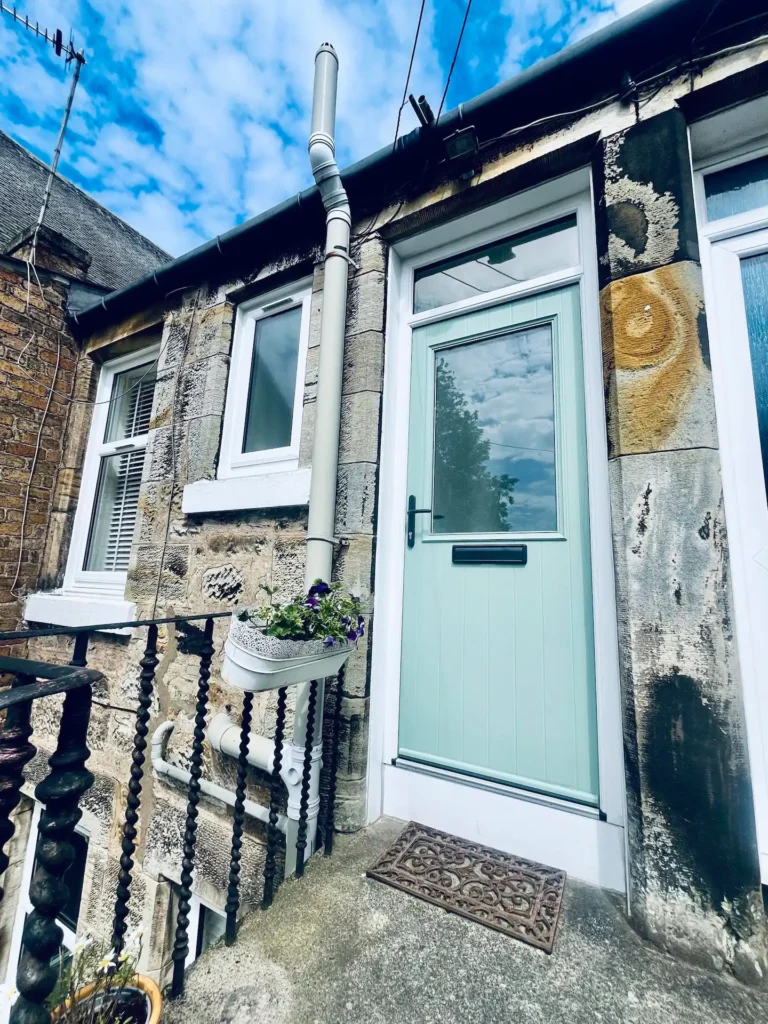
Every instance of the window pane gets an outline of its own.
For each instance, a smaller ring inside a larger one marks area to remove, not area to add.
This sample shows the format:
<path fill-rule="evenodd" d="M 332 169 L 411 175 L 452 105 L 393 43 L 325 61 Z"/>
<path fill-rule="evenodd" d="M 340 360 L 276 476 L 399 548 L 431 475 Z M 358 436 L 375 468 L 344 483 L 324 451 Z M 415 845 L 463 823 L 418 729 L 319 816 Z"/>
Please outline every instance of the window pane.
<path fill-rule="evenodd" d="M 742 259 L 741 264 L 755 395 L 765 483 L 768 496 L 768 253 Z"/>
<path fill-rule="evenodd" d="M 435 419 L 433 505 L 433 529 L 434 533 L 553 531 L 557 529 L 552 341 L 551 328 L 547 325 L 436 351 L 435 380 Z"/>
<path fill-rule="evenodd" d="M 224 916 L 213 911 L 201 904 L 197 937 L 196 958 L 200 956 L 211 946 L 223 936 L 225 932 L 226 920 Z"/>
<path fill-rule="evenodd" d="M 301 305 L 256 322 L 250 385 L 242 452 L 257 452 L 290 446 L 291 438 L 302 311 Z"/>
<path fill-rule="evenodd" d="M 156 368 L 151 362 L 115 375 L 112 386 L 111 399 L 104 442 L 117 441 L 145 434 L 149 429 L 156 379 Z"/>
<path fill-rule="evenodd" d="M 764 156 L 721 171 L 711 173 L 705 176 L 705 189 L 708 220 L 715 220 L 744 212 L 768 205 L 768 156 Z"/>
<path fill-rule="evenodd" d="M 577 265 L 579 261 L 578 242 L 575 215 L 528 232 L 524 233 L 415 272 L 414 297 L 414 312 L 418 313 Z"/>
<path fill-rule="evenodd" d="M 145 449 L 134 451 L 103 457 L 101 461 L 95 503 L 84 567 L 88 571 L 127 571 L 136 518 L 145 453 Z"/>

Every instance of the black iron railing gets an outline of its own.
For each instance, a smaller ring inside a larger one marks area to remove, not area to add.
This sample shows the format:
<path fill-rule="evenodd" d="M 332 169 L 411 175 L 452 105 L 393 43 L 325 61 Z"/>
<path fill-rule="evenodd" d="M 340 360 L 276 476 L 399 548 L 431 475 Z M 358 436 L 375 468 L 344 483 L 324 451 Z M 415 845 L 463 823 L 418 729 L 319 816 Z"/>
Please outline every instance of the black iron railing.
<path fill-rule="evenodd" d="M 56 921 L 70 894 L 63 878 L 75 855 L 71 837 L 81 816 L 80 801 L 95 779 L 85 766 L 90 754 L 86 741 L 94 686 L 104 675 L 85 666 L 92 627 L 45 629 L 0 633 L 0 645 L 41 637 L 74 636 L 74 653 L 68 667 L 0 655 L 0 675 L 12 678 L 10 686 L 0 692 L 0 710 L 7 713 L 0 734 L 0 877 L 9 863 L 5 849 L 15 830 L 11 816 L 20 799 L 25 766 L 37 752 L 30 740 L 33 702 L 44 696 L 65 693 L 56 750 L 49 760 L 50 773 L 36 786 L 35 795 L 44 807 L 39 830 L 36 867 L 29 893 L 34 908 L 24 926 L 17 980 L 19 996 L 11 1014 L 10 1023 L 49 1024 L 50 1016 L 45 1004 L 56 983 L 57 972 L 51 961 L 58 954 L 63 935 Z M 211 665 L 214 652 L 213 635 L 214 620 L 231 612 L 106 624 L 97 629 L 108 630 L 147 627 L 146 645 L 140 665 L 138 702 L 112 929 L 112 944 L 117 956 L 124 946 L 132 885 L 150 714 L 158 659 L 158 625 L 175 624 L 184 635 L 184 651 L 200 658 L 180 881 L 180 889 L 173 950 L 172 998 L 183 994 L 185 964 L 189 951 L 188 934 Z M 244 693 L 226 907 L 226 943 L 231 945 L 236 939 L 239 907 L 243 827 L 253 695 Z M 280 835 L 278 823 L 283 792 L 281 772 L 284 751 L 287 689 L 279 689 L 261 906 L 270 907 L 275 888 Z M 319 684 L 311 683 L 296 848 L 296 874 L 303 875 L 308 829 L 308 810 Z M 325 855 L 332 852 L 343 668 L 337 682 L 324 833 Z M 203 630 L 192 624 L 204 620 Z"/>

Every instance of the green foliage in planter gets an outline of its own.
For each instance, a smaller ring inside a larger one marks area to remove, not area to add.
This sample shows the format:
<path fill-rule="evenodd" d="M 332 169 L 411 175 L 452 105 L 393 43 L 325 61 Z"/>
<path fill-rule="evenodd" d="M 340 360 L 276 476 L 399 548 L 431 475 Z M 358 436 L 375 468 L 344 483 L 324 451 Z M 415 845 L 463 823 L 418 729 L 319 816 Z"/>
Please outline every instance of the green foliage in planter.
<path fill-rule="evenodd" d="M 296 596 L 286 603 L 275 602 L 273 598 L 278 589 L 262 585 L 260 589 L 268 595 L 271 602 L 253 611 L 244 610 L 237 614 L 240 621 L 252 621 L 265 635 L 298 641 L 321 640 L 329 647 L 346 642 L 355 643 L 364 633 L 364 622 L 358 599 L 345 593 L 340 583 L 329 584 L 318 579 L 309 589 L 307 594 Z"/>
<path fill-rule="evenodd" d="M 47 1002 L 57 1024 L 144 1024 L 146 1017 L 146 998 L 143 992 L 137 991 L 135 999 L 131 999 L 135 986 L 138 962 L 141 952 L 141 935 L 137 932 L 128 936 L 123 950 L 119 955 L 105 943 L 101 943 L 89 937 L 77 940 L 72 958 L 61 961 L 58 982 Z M 95 985 L 93 992 L 86 999 L 76 1000 L 77 993 L 89 985 Z M 130 1009 L 133 1003 L 141 1007 L 140 1011 Z"/>

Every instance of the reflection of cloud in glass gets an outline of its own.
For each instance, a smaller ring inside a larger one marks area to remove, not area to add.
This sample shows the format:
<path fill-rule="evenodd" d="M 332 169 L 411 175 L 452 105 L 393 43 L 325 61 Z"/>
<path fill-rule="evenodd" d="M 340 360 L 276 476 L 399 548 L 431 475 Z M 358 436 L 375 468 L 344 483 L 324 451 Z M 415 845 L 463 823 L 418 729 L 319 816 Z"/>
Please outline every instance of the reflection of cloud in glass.
<path fill-rule="evenodd" d="M 443 374 L 443 391 L 450 387 L 450 416 L 441 406 L 441 379 L 438 374 L 436 425 L 435 510 L 446 518 L 435 522 L 436 532 L 549 531 L 557 529 L 553 379 L 551 330 L 547 325 L 438 351 L 436 358 Z M 513 478 L 512 502 L 503 501 L 500 516 L 488 506 L 482 512 L 483 491 L 494 486 L 486 477 L 499 483 Z M 460 403 L 464 418 L 463 435 L 457 440 L 456 402 Z M 478 437 L 468 446 L 466 434 L 468 418 Z M 474 511 L 470 510 L 467 490 L 475 491 Z M 470 460 L 482 460 L 482 466 L 465 464 Z M 457 507 L 438 507 L 442 501 Z M 456 487 L 449 485 L 456 474 Z M 465 477 L 460 488 L 458 475 Z"/>

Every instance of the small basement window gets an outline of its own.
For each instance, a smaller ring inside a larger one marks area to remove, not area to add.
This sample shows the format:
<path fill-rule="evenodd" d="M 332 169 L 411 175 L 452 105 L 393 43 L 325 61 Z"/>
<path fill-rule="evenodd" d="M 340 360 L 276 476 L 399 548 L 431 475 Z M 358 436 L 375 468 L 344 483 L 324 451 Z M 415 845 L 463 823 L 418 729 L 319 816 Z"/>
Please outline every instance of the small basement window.
<path fill-rule="evenodd" d="M 301 285 L 274 292 L 242 305 L 238 310 L 232 354 L 218 475 L 220 479 L 297 468 L 303 405 L 303 388 L 308 344 L 311 289 L 306 281 Z"/>

